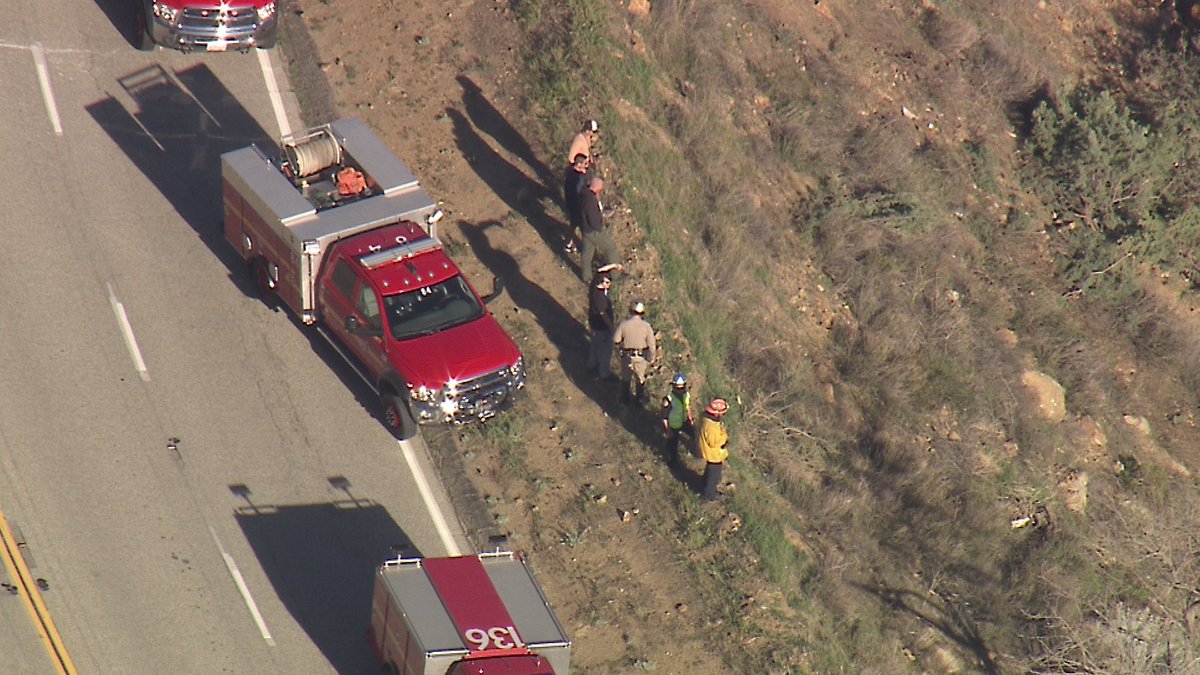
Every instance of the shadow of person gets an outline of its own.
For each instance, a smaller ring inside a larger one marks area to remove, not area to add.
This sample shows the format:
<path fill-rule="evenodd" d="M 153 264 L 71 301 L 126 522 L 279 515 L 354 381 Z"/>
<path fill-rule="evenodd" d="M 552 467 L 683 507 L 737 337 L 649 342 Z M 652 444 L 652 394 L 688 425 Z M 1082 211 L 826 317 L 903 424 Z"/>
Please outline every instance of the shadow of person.
<path fill-rule="evenodd" d="M 463 90 L 462 97 L 464 108 L 474 128 L 491 137 L 505 149 L 517 157 L 533 171 L 535 178 L 543 184 L 552 188 L 556 187 L 558 179 L 546 164 L 539 159 L 523 135 L 519 133 L 495 107 L 482 92 L 481 88 L 468 77 L 461 75 L 456 78 Z"/>
<path fill-rule="evenodd" d="M 508 253 L 492 246 L 485 231 L 494 227 L 502 227 L 501 223 L 494 221 L 473 223 L 461 220 L 456 223 L 463 237 L 479 260 L 497 277 L 503 282 L 515 305 L 522 310 L 532 314 L 560 355 L 559 362 L 562 371 L 577 388 L 599 405 L 601 409 L 649 448 L 657 456 L 661 454 L 662 440 L 655 413 L 641 406 L 621 404 L 619 400 L 619 384 L 599 381 L 586 370 L 586 352 L 589 338 L 585 326 L 574 317 L 547 291 L 522 273 L 519 262 Z M 684 470 L 676 476 L 681 479 L 688 472 Z"/>
<path fill-rule="evenodd" d="M 568 226 L 561 220 L 552 216 L 547 212 L 545 204 L 549 201 L 557 201 L 544 184 L 532 179 L 494 150 L 461 112 L 449 108 L 446 113 L 453 125 L 453 131 L 458 148 L 476 173 L 507 206 L 527 220 L 545 243 L 574 274 L 579 275 L 579 265 L 566 254 L 565 247 L 568 240 Z"/>

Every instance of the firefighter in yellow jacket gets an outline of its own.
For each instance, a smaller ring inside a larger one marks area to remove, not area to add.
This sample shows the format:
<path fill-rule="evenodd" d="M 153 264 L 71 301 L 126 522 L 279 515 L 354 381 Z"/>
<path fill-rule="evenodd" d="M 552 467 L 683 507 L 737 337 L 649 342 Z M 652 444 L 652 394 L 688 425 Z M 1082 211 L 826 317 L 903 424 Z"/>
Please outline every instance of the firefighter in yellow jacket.
<path fill-rule="evenodd" d="M 722 479 L 723 465 L 729 454 L 727 448 L 729 437 L 722 420 L 729 408 L 727 400 L 718 397 L 713 399 L 706 408 L 699 426 L 698 441 L 701 458 L 706 462 L 701 497 L 702 501 L 711 501 L 717 498 L 717 489 Z"/>

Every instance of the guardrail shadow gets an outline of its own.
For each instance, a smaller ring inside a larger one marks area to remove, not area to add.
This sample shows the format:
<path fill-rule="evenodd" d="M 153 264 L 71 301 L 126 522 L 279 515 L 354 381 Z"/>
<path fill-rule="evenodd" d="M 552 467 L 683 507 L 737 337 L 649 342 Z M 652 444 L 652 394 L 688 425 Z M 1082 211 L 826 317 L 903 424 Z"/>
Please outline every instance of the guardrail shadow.
<path fill-rule="evenodd" d="M 262 505 L 251 502 L 246 485 L 230 485 L 231 492 L 246 499 L 249 505 L 234 510 L 236 519 L 281 602 L 338 673 L 375 673 L 380 668 L 367 643 L 375 569 L 384 561 L 399 555 L 419 557 L 420 553 L 384 508 L 368 499 L 351 497 L 348 482 L 341 476 L 330 477 L 331 484 L 347 493 L 348 499 L 327 503 L 288 505 Z"/>
<path fill-rule="evenodd" d="M 135 108 L 131 110 L 113 94 L 86 107 L 89 114 L 194 230 L 199 238 L 230 271 L 230 279 L 245 292 L 251 292 L 251 286 L 243 273 L 244 262 L 224 240 L 220 161 L 221 154 L 254 143 L 270 155 L 276 154 L 276 144 L 206 65 L 198 64 L 179 71 L 170 71 L 156 64 L 118 78 L 116 84 Z"/>

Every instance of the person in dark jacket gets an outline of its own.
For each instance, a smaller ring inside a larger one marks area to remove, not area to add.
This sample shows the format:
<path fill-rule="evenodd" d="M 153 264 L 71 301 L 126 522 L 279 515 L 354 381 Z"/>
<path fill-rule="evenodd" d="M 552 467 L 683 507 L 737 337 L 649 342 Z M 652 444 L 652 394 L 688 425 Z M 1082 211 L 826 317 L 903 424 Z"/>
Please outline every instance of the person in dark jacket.
<path fill-rule="evenodd" d="M 613 344 L 612 340 L 615 327 L 613 308 L 610 295 L 611 277 L 606 273 L 600 273 L 595 276 L 589 291 L 588 323 L 590 331 L 590 342 L 587 358 L 587 367 L 590 372 L 594 372 L 600 380 L 615 380 L 611 367 Z"/>
<path fill-rule="evenodd" d="M 593 177 L 586 188 L 581 194 L 580 201 L 582 214 L 581 231 L 581 274 L 584 282 L 590 286 L 597 261 L 597 253 L 606 264 L 620 263 L 620 253 L 604 221 L 600 195 L 605 183 L 601 178 Z"/>
<path fill-rule="evenodd" d="M 564 206 L 568 219 L 568 230 L 565 236 L 565 249 L 569 252 L 576 250 L 576 240 L 583 218 L 581 207 L 581 193 L 585 190 L 590 179 L 588 157 L 582 153 L 576 155 L 573 162 L 568 166 L 564 178 L 563 186 Z"/>

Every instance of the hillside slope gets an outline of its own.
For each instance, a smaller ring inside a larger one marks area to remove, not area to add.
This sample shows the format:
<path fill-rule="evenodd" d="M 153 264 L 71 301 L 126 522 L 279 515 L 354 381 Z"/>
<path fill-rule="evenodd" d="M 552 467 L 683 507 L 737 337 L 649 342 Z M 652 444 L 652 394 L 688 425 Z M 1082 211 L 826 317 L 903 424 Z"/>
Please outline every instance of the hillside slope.
<path fill-rule="evenodd" d="M 675 0 L 299 1 L 296 15 L 309 32 L 340 112 L 363 117 L 411 164 L 450 214 L 441 233 L 473 278 L 502 277 L 510 294 L 496 313 L 521 343 L 531 367 L 530 396 L 522 410 L 456 434 L 462 462 L 496 525 L 529 554 L 573 639 L 580 672 L 1163 672 L 1190 672 L 1197 656 L 1188 635 L 1197 575 L 1195 513 L 1197 343 L 1190 286 L 1164 267 L 1134 269 L 1136 292 L 1115 300 L 1063 276 L 1075 229 L 1034 185 L 1030 143 L 1038 103 L 1058 104 L 1083 85 L 1137 89 L 1137 54 L 1160 42 L 1177 48 L 1181 23 L 1173 3 L 925 1 L 920 3 Z M 736 400 L 732 465 L 720 505 L 701 507 L 693 493 L 698 465 L 673 475 L 662 462 L 653 410 L 621 407 L 614 389 L 584 371 L 586 295 L 573 257 L 560 249 L 563 220 L 557 190 L 570 136 L 587 117 L 600 118 L 613 226 L 630 272 L 617 289 L 620 300 L 645 299 L 666 350 L 653 378 L 658 392 L 675 370 L 689 373 L 696 402 L 718 393 Z M 284 49 L 299 74 L 313 57 L 298 40 Z M 1129 253 L 1084 279 L 1108 279 Z M 316 101 L 308 110 L 317 119 L 332 113 Z"/>

